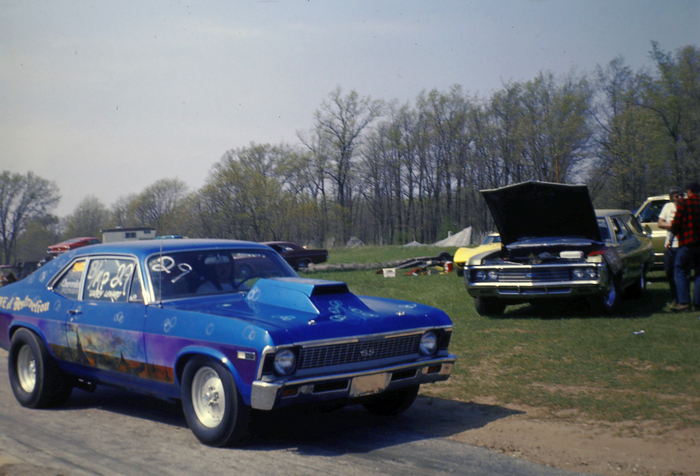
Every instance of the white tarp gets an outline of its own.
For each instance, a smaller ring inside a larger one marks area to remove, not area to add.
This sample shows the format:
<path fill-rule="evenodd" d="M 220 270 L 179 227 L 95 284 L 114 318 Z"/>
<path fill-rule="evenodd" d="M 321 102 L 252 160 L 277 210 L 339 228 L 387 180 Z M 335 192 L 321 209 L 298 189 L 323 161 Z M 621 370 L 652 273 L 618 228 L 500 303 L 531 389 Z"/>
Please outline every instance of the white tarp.
<path fill-rule="evenodd" d="M 472 227 L 468 226 L 459 232 L 451 235 L 444 239 L 434 243 L 435 246 L 447 247 L 448 246 L 469 246 L 471 243 L 471 239 Z"/>
<path fill-rule="evenodd" d="M 415 241 L 412 241 L 401 246 L 408 247 L 425 246 L 425 245 L 421 243 L 414 240 Z"/>

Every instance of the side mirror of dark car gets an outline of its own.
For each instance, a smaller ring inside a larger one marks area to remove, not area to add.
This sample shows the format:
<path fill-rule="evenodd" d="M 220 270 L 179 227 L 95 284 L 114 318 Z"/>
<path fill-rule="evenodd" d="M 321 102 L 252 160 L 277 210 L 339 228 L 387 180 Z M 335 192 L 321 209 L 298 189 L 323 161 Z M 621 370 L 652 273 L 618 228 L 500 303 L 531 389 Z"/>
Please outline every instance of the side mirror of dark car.
<path fill-rule="evenodd" d="M 652 231 L 649 225 L 645 225 L 644 224 L 643 229 L 644 234 L 648 236 L 649 237 L 651 237 L 652 233 Z"/>

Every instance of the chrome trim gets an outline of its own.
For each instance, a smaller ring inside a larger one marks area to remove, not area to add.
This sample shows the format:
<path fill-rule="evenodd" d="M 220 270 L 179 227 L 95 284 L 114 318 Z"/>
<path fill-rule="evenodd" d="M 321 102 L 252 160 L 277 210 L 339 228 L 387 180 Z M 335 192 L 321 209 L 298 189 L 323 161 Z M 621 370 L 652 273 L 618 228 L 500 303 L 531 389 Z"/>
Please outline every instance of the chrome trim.
<path fill-rule="evenodd" d="M 590 267 L 598 267 L 602 264 L 598 262 L 581 261 L 583 262 L 550 264 L 524 264 L 514 263 L 492 264 L 468 265 L 467 268 L 480 270 L 487 269 L 528 269 L 555 268 Z"/>
<path fill-rule="evenodd" d="M 453 331 L 453 325 L 444 325 L 442 326 L 429 326 L 398 331 L 387 333 L 365 334 L 340 338 L 320 340 L 310 341 L 303 341 L 292 344 L 282 346 L 280 347 L 299 346 L 309 348 L 327 345 L 351 343 L 372 339 L 384 337 L 387 338 L 392 338 L 417 334 L 421 334 L 429 330 L 433 330 L 440 329 Z"/>
<path fill-rule="evenodd" d="M 262 349 L 257 374 L 258 381 L 262 378 L 265 359 L 268 354 L 273 354 L 281 349 L 296 347 L 301 347 L 310 348 L 328 345 L 334 345 L 360 342 L 364 340 L 369 340 L 381 337 L 390 338 L 421 334 L 429 330 L 442 330 L 452 332 L 454 327 L 453 325 L 444 325 L 440 326 L 431 326 L 420 328 L 416 328 L 409 330 L 394 331 L 393 333 L 385 333 L 367 334 L 340 338 L 309 341 L 304 341 L 287 344 L 277 345 L 279 346 L 267 345 Z"/>
<path fill-rule="evenodd" d="M 402 379 L 401 382 L 414 381 L 418 383 L 427 383 L 447 379 L 457 358 L 451 354 L 445 357 L 435 358 L 428 360 L 414 361 L 410 363 L 375 368 L 362 371 L 332 374 L 295 380 L 283 379 L 271 382 L 258 380 L 252 382 L 251 391 L 251 407 L 260 410 L 270 410 L 274 408 L 279 391 L 290 386 L 300 386 L 321 383 L 326 381 L 347 379 L 380 373 L 389 373 L 413 368 L 417 370 L 415 377 Z M 426 368 L 435 365 L 442 365 L 439 373 L 428 374 Z M 338 392 L 346 392 L 347 388 L 338 390 Z"/>
<path fill-rule="evenodd" d="M 509 288 L 516 287 L 561 287 L 593 285 L 594 286 L 603 285 L 601 280 L 578 280 L 576 281 L 555 281 L 551 282 L 535 281 L 514 281 L 510 282 L 496 281 L 469 282 L 470 287 L 488 288 L 499 287 Z"/>

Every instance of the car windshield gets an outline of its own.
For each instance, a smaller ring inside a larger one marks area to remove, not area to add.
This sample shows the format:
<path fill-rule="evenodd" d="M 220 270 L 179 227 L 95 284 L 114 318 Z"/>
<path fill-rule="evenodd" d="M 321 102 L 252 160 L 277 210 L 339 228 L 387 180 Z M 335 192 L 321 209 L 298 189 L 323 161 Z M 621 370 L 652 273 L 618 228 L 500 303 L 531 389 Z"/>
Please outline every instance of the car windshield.
<path fill-rule="evenodd" d="M 483 239 L 482 244 L 485 245 L 493 243 L 500 243 L 501 241 L 500 235 L 488 235 Z"/>
<path fill-rule="evenodd" d="M 214 249 L 165 253 L 152 256 L 148 261 L 148 269 L 156 301 L 187 297 L 240 292 L 248 291 L 257 279 L 262 278 L 295 276 L 294 272 L 284 260 L 276 253 L 263 250 L 228 250 Z"/>
<path fill-rule="evenodd" d="M 670 201 L 670 200 L 659 199 L 661 200 L 657 200 L 651 201 L 639 212 L 638 217 L 639 221 L 643 223 L 657 222 L 660 212 L 664 205 Z"/>

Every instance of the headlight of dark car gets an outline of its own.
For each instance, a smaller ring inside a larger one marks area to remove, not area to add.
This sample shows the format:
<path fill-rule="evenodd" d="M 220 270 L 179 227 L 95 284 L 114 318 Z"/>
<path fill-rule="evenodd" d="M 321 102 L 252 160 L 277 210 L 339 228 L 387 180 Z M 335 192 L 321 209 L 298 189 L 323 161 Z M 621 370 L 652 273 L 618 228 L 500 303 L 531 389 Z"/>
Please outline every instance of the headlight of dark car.
<path fill-rule="evenodd" d="M 572 270 L 572 278 L 576 280 L 590 280 L 597 279 L 598 275 L 597 268 L 576 268 Z"/>
<path fill-rule="evenodd" d="M 419 349 L 421 354 L 426 356 L 433 355 L 437 351 L 438 345 L 438 340 L 437 336 L 434 331 L 426 331 L 422 336 L 420 342 Z"/>
<path fill-rule="evenodd" d="M 294 372 L 296 365 L 296 355 L 291 349 L 285 349 L 281 350 L 275 354 L 273 366 L 275 371 L 278 375 L 285 376 L 290 375 Z"/>
<path fill-rule="evenodd" d="M 498 281 L 498 272 L 495 270 L 477 270 L 472 273 L 473 281 Z"/>

